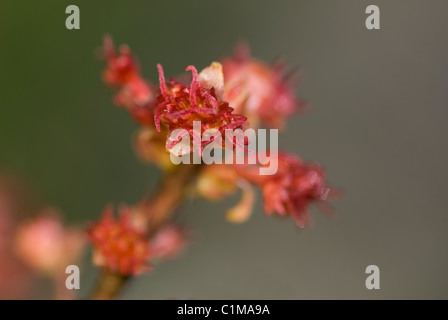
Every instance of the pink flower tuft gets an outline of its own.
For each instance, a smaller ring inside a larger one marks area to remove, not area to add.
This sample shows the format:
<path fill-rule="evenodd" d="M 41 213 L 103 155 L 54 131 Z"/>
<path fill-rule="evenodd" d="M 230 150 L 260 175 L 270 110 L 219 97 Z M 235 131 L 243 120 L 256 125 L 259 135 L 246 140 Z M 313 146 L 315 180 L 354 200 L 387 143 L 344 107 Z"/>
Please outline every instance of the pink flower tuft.
<path fill-rule="evenodd" d="M 244 166 L 236 167 L 239 176 L 259 186 L 263 194 L 265 211 L 269 214 L 276 213 L 281 216 L 291 215 L 299 227 L 303 227 L 307 225 L 309 221 L 309 215 L 308 208 L 311 203 L 321 203 L 336 193 L 328 187 L 324 177 L 324 172 L 322 168 L 315 164 L 309 164 L 304 162 L 296 155 L 285 153 L 278 153 L 278 171 L 272 175 L 259 175 L 259 168 L 254 166 L 251 168 Z"/>
<path fill-rule="evenodd" d="M 81 254 L 84 242 L 82 233 L 78 230 L 66 228 L 62 223 L 57 212 L 54 209 L 50 208 L 43 211 L 41 215 L 34 219 L 20 226 L 17 232 L 16 239 L 16 249 L 18 254 L 26 264 L 35 270 L 49 274 L 54 274 L 66 269 L 65 267 L 77 261 Z"/>
<path fill-rule="evenodd" d="M 237 49 L 234 57 L 225 58 L 222 61 L 225 83 L 225 99 L 235 108 L 236 112 L 246 115 L 252 123 L 263 122 L 273 127 L 282 127 L 287 118 L 303 107 L 304 103 L 295 97 L 295 89 L 290 80 L 290 75 L 285 75 L 285 64 L 269 65 L 250 57 L 250 51 L 247 45 L 240 44 Z"/>

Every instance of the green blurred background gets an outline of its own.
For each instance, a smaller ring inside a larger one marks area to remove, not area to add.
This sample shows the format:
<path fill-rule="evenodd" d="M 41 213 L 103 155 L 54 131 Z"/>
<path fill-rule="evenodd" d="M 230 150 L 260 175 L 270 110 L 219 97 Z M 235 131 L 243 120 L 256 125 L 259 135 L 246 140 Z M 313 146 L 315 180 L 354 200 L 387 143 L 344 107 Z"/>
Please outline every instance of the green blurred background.
<path fill-rule="evenodd" d="M 134 203 L 157 183 L 159 171 L 139 162 L 132 151 L 131 138 L 137 127 L 124 111 L 111 103 L 112 91 L 103 85 L 99 77 L 104 64 L 94 56 L 104 34 L 111 33 L 117 43 L 128 43 L 141 63 L 144 76 L 156 81 L 156 63 L 162 63 L 168 76 L 175 76 L 191 63 L 201 68 L 231 51 L 235 42 L 243 38 L 250 43 L 254 55 L 269 62 L 280 55 L 302 71 L 304 80 L 297 93 L 311 103 L 309 115 L 294 117 L 280 139 L 280 146 L 325 166 L 331 183 L 347 191 L 342 200 L 334 202 L 338 214 L 329 220 L 313 210 L 314 223 L 309 229 L 298 232 L 291 221 L 265 217 L 260 196 L 252 219 L 242 225 L 233 225 L 226 222 L 222 213 L 237 200 L 233 197 L 220 204 L 196 199 L 182 207 L 179 220 L 195 230 L 193 241 L 182 257 L 159 265 L 153 274 L 140 277 L 128 289 L 122 298 L 276 299 L 351 298 L 448 298 L 447 168 L 447 111 L 448 1 L 430 0 L 362 1 L 358 0 L 258 1 L 24 1 L 0 0 L 0 169 L 26 177 L 45 201 L 61 209 L 70 221 L 80 223 L 97 219 L 106 203 Z M 374 3 L 381 8 L 381 30 L 369 31 L 365 28 L 365 7 Z M 372 263 L 381 268 L 381 289 L 370 291 L 365 288 L 365 268 Z M 81 15 L 81 30 L 67 30 L 65 8 L 71 4 L 79 5 Z M 81 297 L 92 288 L 96 272 L 88 263 L 87 253 L 82 278 Z"/>

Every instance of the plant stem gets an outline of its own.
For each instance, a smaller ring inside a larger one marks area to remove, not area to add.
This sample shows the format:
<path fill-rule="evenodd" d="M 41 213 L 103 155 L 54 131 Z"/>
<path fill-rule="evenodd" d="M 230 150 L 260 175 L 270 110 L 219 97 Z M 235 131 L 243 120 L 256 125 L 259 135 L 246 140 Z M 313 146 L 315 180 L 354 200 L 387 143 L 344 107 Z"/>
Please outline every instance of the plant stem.
<path fill-rule="evenodd" d="M 145 225 L 148 238 L 154 236 L 157 232 L 172 216 L 176 208 L 181 204 L 184 199 L 189 186 L 200 170 L 201 165 L 189 165 L 183 164 L 171 172 L 165 174 L 160 186 L 154 194 L 141 202 L 137 208 L 136 214 L 138 215 L 137 219 Z M 111 300 L 116 298 L 126 284 L 132 277 L 122 275 L 104 268 L 101 274 L 96 287 L 90 299 L 97 300 Z"/>
<path fill-rule="evenodd" d="M 122 275 L 104 268 L 102 271 L 100 276 L 98 280 L 97 286 L 95 290 L 90 298 L 92 300 L 113 300 L 119 293 L 123 288 L 130 278 L 129 276 Z"/>

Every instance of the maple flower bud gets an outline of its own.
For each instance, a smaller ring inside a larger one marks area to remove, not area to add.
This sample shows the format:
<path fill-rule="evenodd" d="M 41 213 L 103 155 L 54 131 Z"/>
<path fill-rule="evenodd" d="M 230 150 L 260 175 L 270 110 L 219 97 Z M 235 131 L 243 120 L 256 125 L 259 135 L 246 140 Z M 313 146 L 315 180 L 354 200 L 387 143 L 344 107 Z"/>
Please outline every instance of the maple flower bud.
<path fill-rule="evenodd" d="M 311 203 L 321 203 L 334 195 L 334 191 L 328 187 L 324 177 L 324 172 L 322 168 L 317 165 L 306 163 L 294 154 L 278 153 L 278 166 L 279 170 L 273 175 L 259 175 L 258 168 L 249 168 L 246 166 L 237 167 L 239 176 L 246 179 L 251 182 L 257 184 L 261 189 L 264 199 L 264 203 L 265 211 L 269 214 L 276 213 L 281 216 L 291 215 L 299 227 L 303 227 L 307 225 L 309 221 L 309 215 L 308 208 Z"/>
<path fill-rule="evenodd" d="M 16 249 L 17 253 L 26 264 L 36 270 L 50 275 L 61 272 L 69 265 L 77 261 L 82 251 L 84 242 L 82 233 L 78 230 L 65 228 L 58 214 L 53 208 L 48 208 L 41 213 L 38 217 L 19 226 L 16 236 Z"/>
<path fill-rule="evenodd" d="M 179 226 L 173 225 L 167 225 L 160 230 L 150 241 L 151 251 L 153 258 L 158 259 L 164 259 L 171 258 L 179 254 L 184 248 L 186 244 L 189 235 L 187 231 L 183 228 Z"/>
<path fill-rule="evenodd" d="M 285 72 L 285 64 L 279 64 L 270 66 L 258 60 L 251 58 L 248 46 L 241 43 L 236 49 L 235 56 L 222 59 L 222 61 L 225 83 L 225 99 L 235 108 L 235 112 L 241 113 L 246 116 L 254 127 L 263 122 L 273 127 L 281 128 L 287 118 L 301 108 L 305 104 L 295 97 L 295 89 Z"/>
<path fill-rule="evenodd" d="M 167 127 L 169 131 L 166 148 L 170 151 L 182 140 L 182 135 L 177 136 L 175 139 L 171 139 L 171 131 L 178 129 L 184 129 L 200 145 L 201 151 L 204 146 L 212 142 L 214 140 L 202 141 L 200 135 L 206 130 L 213 130 L 218 132 L 223 135 L 226 129 L 238 129 L 247 124 L 246 117 L 234 113 L 234 109 L 226 102 L 221 99 L 222 83 L 223 85 L 221 67 L 216 62 L 199 74 L 194 66 L 189 66 L 186 70 L 192 72 L 191 84 L 188 86 L 176 81 L 172 79 L 166 84 L 162 66 L 158 64 L 160 86 L 159 95 L 157 99 L 157 105 L 154 118 L 156 129 L 160 132 L 163 124 Z M 194 122 L 200 121 L 201 127 L 201 132 L 194 132 Z M 190 152 L 193 151 L 190 147 Z"/>
<path fill-rule="evenodd" d="M 104 55 L 107 63 L 107 67 L 102 76 L 105 83 L 119 88 L 119 92 L 115 95 L 114 100 L 116 104 L 125 108 L 135 120 L 144 125 L 153 125 L 153 107 L 154 95 L 150 83 L 143 79 L 135 59 L 131 53 L 129 47 L 121 45 L 119 54 L 116 53 L 113 42 L 110 36 L 104 37 Z"/>
<path fill-rule="evenodd" d="M 150 257 L 150 248 L 148 240 L 145 236 L 143 231 L 135 226 L 131 220 L 131 210 L 127 208 L 121 208 L 117 220 L 113 215 L 113 207 L 109 205 L 104 210 L 102 218 L 91 226 L 88 231 L 88 237 L 94 247 L 94 263 L 98 266 L 105 267 L 112 271 L 118 272 L 124 275 L 137 275 L 149 269 L 148 260 Z"/>

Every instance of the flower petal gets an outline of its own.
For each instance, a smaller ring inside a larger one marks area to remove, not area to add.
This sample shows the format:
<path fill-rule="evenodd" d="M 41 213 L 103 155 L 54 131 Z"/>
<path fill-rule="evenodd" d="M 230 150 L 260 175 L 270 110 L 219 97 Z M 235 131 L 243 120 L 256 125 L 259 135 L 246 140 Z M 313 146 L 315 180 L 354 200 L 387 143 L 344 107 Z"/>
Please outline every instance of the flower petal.
<path fill-rule="evenodd" d="M 223 101 L 224 87 L 224 79 L 222 65 L 217 62 L 213 62 L 210 66 L 202 70 L 199 75 L 199 81 L 202 86 L 207 89 L 215 88 L 215 93 L 219 101 Z"/>
<path fill-rule="evenodd" d="M 253 207 L 255 200 L 255 194 L 253 189 L 250 184 L 242 180 L 239 184 L 242 190 L 242 195 L 241 199 L 236 206 L 227 211 L 226 215 L 226 219 L 230 222 L 235 223 L 242 223 L 248 220 L 252 212 Z"/>

